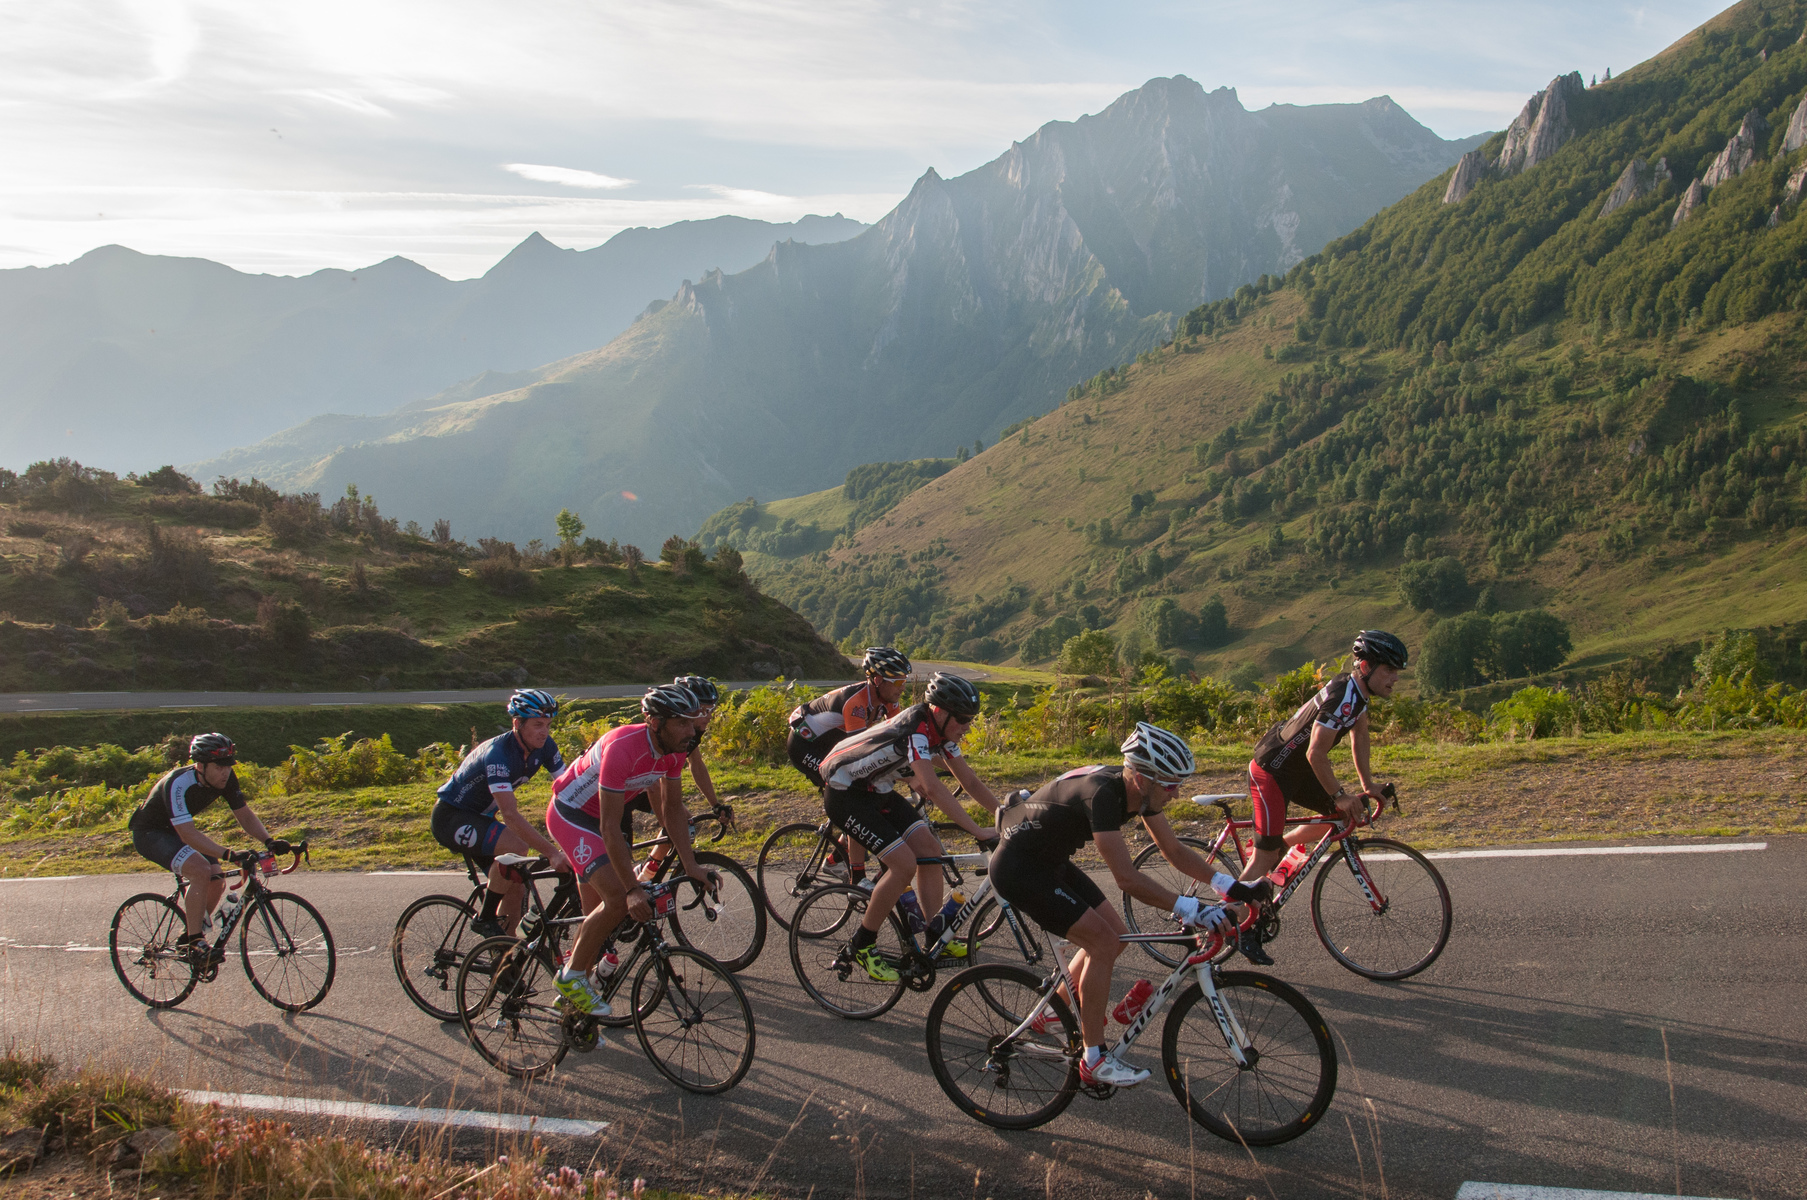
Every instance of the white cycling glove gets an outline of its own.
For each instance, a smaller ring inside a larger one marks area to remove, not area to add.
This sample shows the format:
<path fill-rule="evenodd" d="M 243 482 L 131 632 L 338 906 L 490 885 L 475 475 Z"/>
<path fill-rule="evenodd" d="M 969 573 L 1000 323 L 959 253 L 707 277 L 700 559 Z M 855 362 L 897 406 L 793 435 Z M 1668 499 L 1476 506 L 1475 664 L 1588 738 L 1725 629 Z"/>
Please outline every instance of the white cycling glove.
<path fill-rule="evenodd" d="M 1176 901 L 1172 911 L 1173 918 L 1188 926 L 1209 928 L 1215 930 L 1227 930 L 1234 926 L 1234 920 L 1221 905 L 1206 905 L 1194 897 L 1180 896 Z"/>
<path fill-rule="evenodd" d="M 1172 916 L 1184 925 L 1195 925 L 1199 923 L 1201 910 L 1203 906 L 1196 897 L 1181 895 L 1176 900 L 1172 910 Z"/>

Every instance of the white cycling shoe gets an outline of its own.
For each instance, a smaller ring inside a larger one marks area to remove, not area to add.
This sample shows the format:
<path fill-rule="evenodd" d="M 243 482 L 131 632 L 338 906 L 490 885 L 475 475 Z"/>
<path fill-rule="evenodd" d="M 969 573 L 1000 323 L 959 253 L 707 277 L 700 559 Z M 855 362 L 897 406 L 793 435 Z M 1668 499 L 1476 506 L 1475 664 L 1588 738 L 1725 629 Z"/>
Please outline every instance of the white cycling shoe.
<path fill-rule="evenodd" d="M 1148 1070 L 1133 1068 L 1122 1062 L 1114 1054 L 1106 1052 L 1095 1063 L 1088 1066 L 1082 1054 L 1079 1065 L 1079 1072 L 1082 1083 L 1088 1086 L 1104 1085 L 1121 1088 L 1133 1087 L 1146 1081 L 1152 1075 Z"/>

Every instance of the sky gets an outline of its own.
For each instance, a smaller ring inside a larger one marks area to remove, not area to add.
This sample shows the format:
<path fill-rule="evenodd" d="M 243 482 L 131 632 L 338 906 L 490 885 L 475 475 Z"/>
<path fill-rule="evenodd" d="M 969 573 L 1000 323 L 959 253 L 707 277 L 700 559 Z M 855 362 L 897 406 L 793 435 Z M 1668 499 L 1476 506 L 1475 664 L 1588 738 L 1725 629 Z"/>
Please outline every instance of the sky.
<path fill-rule="evenodd" d="M 837 211 L 870 223 L 888 211 L 929 166 L 952 177 L 990 160 L 1049 120 L 1071 120 L 1156 77 L 1184 73 L 1207 87 L 1234 86 L 1245 106 L 1359 101 L 1385 93 L 1445 138 L 1504 128 L 1529 95 L 1559 73 L 1621 71 L 1662 49 L 1725 5 L 1682 0 L 1643 3 L 1305 0 L 1265 5 L 1155 0 L 958 0 L 888 3 L 865 0 L 538 0 L 257 0 L 0 0 L 0 268 L 52 265 L 115 242 L 148 253 L 205 257 L 248 271 L 288 274 L 368 265 L 399 253 L 453 279 L 479 275 L 534 230 L 560 245 L 587 249 L 626 227 L 732 214 L 781 221 Z"/>

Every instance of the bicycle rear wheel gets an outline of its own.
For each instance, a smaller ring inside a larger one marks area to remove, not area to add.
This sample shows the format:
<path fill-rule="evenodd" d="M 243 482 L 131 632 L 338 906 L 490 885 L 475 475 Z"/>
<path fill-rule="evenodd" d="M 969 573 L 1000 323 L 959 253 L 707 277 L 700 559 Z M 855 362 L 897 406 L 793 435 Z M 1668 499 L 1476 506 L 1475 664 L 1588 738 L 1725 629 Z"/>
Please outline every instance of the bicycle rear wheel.
<path fill-rule="evenodd" d="M 461 964 L 456 984 L 456 1002 L 467 1037 L 483 1059 L 512 1077 L 531 1080 L 549 1074 L 563 1058 L 568 1048 L 563 1029 L 564 1011 L 547 966 L 524 942 L 506 936 L 479 941 Z"/>
<path fill-rule="evenodd" d="M 1307 1132 L 1327 1110 L 1336 1089 L 1337 1057 L 1326 1024 L 1306 998 L 1281 981 L 1256 973 L 1228 972 L 1217 975 L 1219 997 L 1248 1040 L 1249 1067 L 1238 1067 L 1213 1013 L 1196 982 L 1179 995 L 1164 1025 L 1162 1044 L 1163 1067 L 1176 1098 L 1197 1123 L 1223 1139 L 1261 1146 L 1281 1144 Z"/>
<path fill-rule="evenodd" d="M 1044 981 L 1021 967 L 989 963 L 963 970 L 950 979 L 930 1007 L 925 1038 L 930 1064 L 941 1088 L 963 1113 L 996 1128 L 1025 1129 L 1045 1124 L 1065 1109 L 1076 1094 L 1079 1080 L 1075 1055 L 1079 1034 L 1077 1019 L 1057 993 L 1049 997 L 1049 1005 L 1062 1022 L 1060 1031 L 1041 1034 L 1027 1031 L 1007 1045 L 1004 1040 L 1043 998 Z"/>
<path fill-rule="evenodd" d="M 787 932 L 791 926 L 791 916 L 801 899 L 818 888 L 843 881 L 824 870 L 827 852 L 818 850 L 820 841 L 819 824 L 799 822 L 782 826 L 770 835 L 761 849 L 755 873 L 760 895 L 770 916 Z"/>
<path fill-rule="evenodd" d="M 673 934 L 680 943 L 708 955 L 730 971 L 740 971 L 756 960 L 763 947 L 767 931 L 765 906 L 755 881 L 737 862 L 716 852 L 697 852 L 698 864 L 717 871 L 722 885 L 716 898 L 703 894 L 695 904 L 682 903 L 672 917 Z"/>
<path fill-rule="evenodd" d="M 334 939 L 321 916 L 311 903 L 294 893 L 266 892 L 258 897 L 240 925 L 240 949 L 242 965 L 255 990 L 273 1005 L 291 1014 L 311 1009 L 323 1001 L 332 986 L 336 970 Z"/>
<path fill-rule="evenodd" d="M 678 1086 L 695 1093 L 716 1094 L 732 1088 L 744 1078 L 754 1058 L 756 1032 L 751 1007 L 737 980 L 716 959 L 691 949 L 672 949 L 651 955 L 636 976 L 632 993 L 634 1029 L 645 1053 L 657 1070 Z"/>
<path fill-rule="evenodd" d="M 476 914 L 469 902 L 449 895 L 430 895 L 416 900 L 405 909 L 392 934 L 392 962 L 397 977 L 412 1002 L 423 1011 L 441 1021 L 459 1020 L 459 1015 L 453 1005 L 456 976 L 466 951 L 480 939 L 470 930 L 470 922 Z"/>
<path fill-rule="evenodd" d="M 109 933 L 110 958 L 118 978 L 132 996 L 153 1009 L 168 1009 L 180 1004 L 194 990 L 197 980 L 193 967 L 178 954 L 175 944 L 187 929 L 181 908 L 165 895 L 146 892 L 129 897 L 115 913 Z"/>
<path fill-rule="evenodd" d="M 1150 843 L 1134 860 L 1135 867 L 1161 882 L 1165 886 L 1185 896 L 1206 895 L 1208 903 L 1218 903 L 1216 893 L 1207 885 L 1177 870 L 1161 855 L 1158 845 Z M 1180 927 L 1169 912 L 1160 911 L 1125 892 L 1121 898 L 1125 922 L 1132 933 L 1170 933 L 1179 931 Z M 1240 874 L 1243 866 L 1226 849 L 1212 850 L 1211 843 L 1193 837 L 1183 837 L 1178 840 L 1206 859 L 1217 870 L 1234 877 Z M 1183 947 L 1142 942 L 1141 948 L 1159 962 L 1170 967 L 1177 966 L 1185 956 Z M 1234 951 L 1234 942 L 1226 942 L 1219 956 L 1219 961 Z"/>
<path fill-rule="evenodd" d="M 1419 973 L 1437 959 L 1446 945 L 1452 926 L 1452 908 L 1448 890 L 1439 872 L 1418 850 L 1388 838 L 1368 838 L 1345 844 L 1345 853 L 1327 858 L 1314 879 L 1311 902 L 1312 921 L 1322 944 L 1339 963 L 1356 974 L 1375 980 L 1399 980 Z M 1381 907 L 1377 910 L 1364 893 L 1347 853 L 1355 853 L 1374 884 Z"/>
<path fill-rule="evenodd" d="M 825 1010 L 848 1019 L 862 1020 L 878 1017 L 895 1005 L 905 989 L 904 977 L 888 982 L 875 980 L 852 960 L 851 940 L 866 912 L 871 897 L 861 889 L 844 885 L 820 889 L 808 895 L 797 907 L 789 937 L 789 953 L 796 977 L 813 1000 Z M 908 940 L 896 912 L 892 912 L 878 931 L 877 949 L 884 960 L 895 968 L 902 965 Z"/>

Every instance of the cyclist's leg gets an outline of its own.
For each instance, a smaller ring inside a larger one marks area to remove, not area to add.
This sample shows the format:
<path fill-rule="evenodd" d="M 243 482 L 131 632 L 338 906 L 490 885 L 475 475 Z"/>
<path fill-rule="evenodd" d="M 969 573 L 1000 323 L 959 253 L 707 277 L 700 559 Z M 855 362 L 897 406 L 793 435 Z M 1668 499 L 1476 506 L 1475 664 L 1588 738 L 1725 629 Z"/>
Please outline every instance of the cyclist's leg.
<path fill-rule="evenodd" d="M 1242 882 L 1256 882 L 1277 865 L 1289 839 L 1285 835 L 1286 796 L 1273 775 L 1252 762 L 1249 767 L 1250 791 L 1254 822 L 1253 854 L 1239 877 Z"/>
<path fill-rule="evenodd" d="M 186 932 L 191 936 L 200 935 L 204 921 L 223 897 L 226 887 L 226 881 L 216 862 L 190 847 L 183 846 L 186 858 L 179 851 L 174 860 L 175 870 L 190 882 L 185 903 Z"/>
<path fill-rule="evenodd" d="M 498 853 L 535 853 L 533 849 L 492 815 L 473 812 L 442 803 L 435 805 L 431 815 L 431 829 L 436 841 L 448 850 L 468 856 L 487 872 L 487 884 L 479 920 L 493 920 L 500 916 L 504 930 L 511 933 L 520 914 L 524 888 L 513 873 L 493 862 Z"/>
<path fill-rule="evenodd" d="M 868 945 L 914 878 L 916 852 L 885 815 L 886 796 L 864 789 L 844 791 L 830 788 L 826 793 L 825 810 L 830 820 L 847 834 L 850 841 L 860 845 L 884 862 L 889 869 L 879 878 L 862 922 L 862 928 L 868 936 L 855 940 Z"/>
<path fill-rule="evenodd" d="M 824 790 L 826 785 L 820 770 L 822 759 L 845 734 L 834 730 L 809 740 L 793 731 L 787 741 L 787 753 L 793 765 L 819 791 Z M 841 853 L 845 855 L 849 872 L 848 882 L 853 884 L 863 877 L 866 858 L 866 849 L 852 839 L 844 836 L 837 840 Z"/>
<path fill-rule="evenodd" d="M 580 899 L 586 914 L 566 965 L 574 972 L 588 971 L 595 963 L 607 938 L 626 916 L 626 893 L 619 876 L 610 862 L 598 823 L 584 814 L 574 816 L 555 802 L 548 805 L 547 830 L 578 871 Z"/>
<path fill-rule="evenodd" d="M 1063 936 L 1081 948 L 1068 966 L 1079 992 L 1079 1015 L 1084 1044 L 1089 1047 L 1102 1045 L 1114 966 L 1123 946 L 1119 936 L 1128 932 L 1120 914 L 1102 900 L 1072 924 Z"/>

